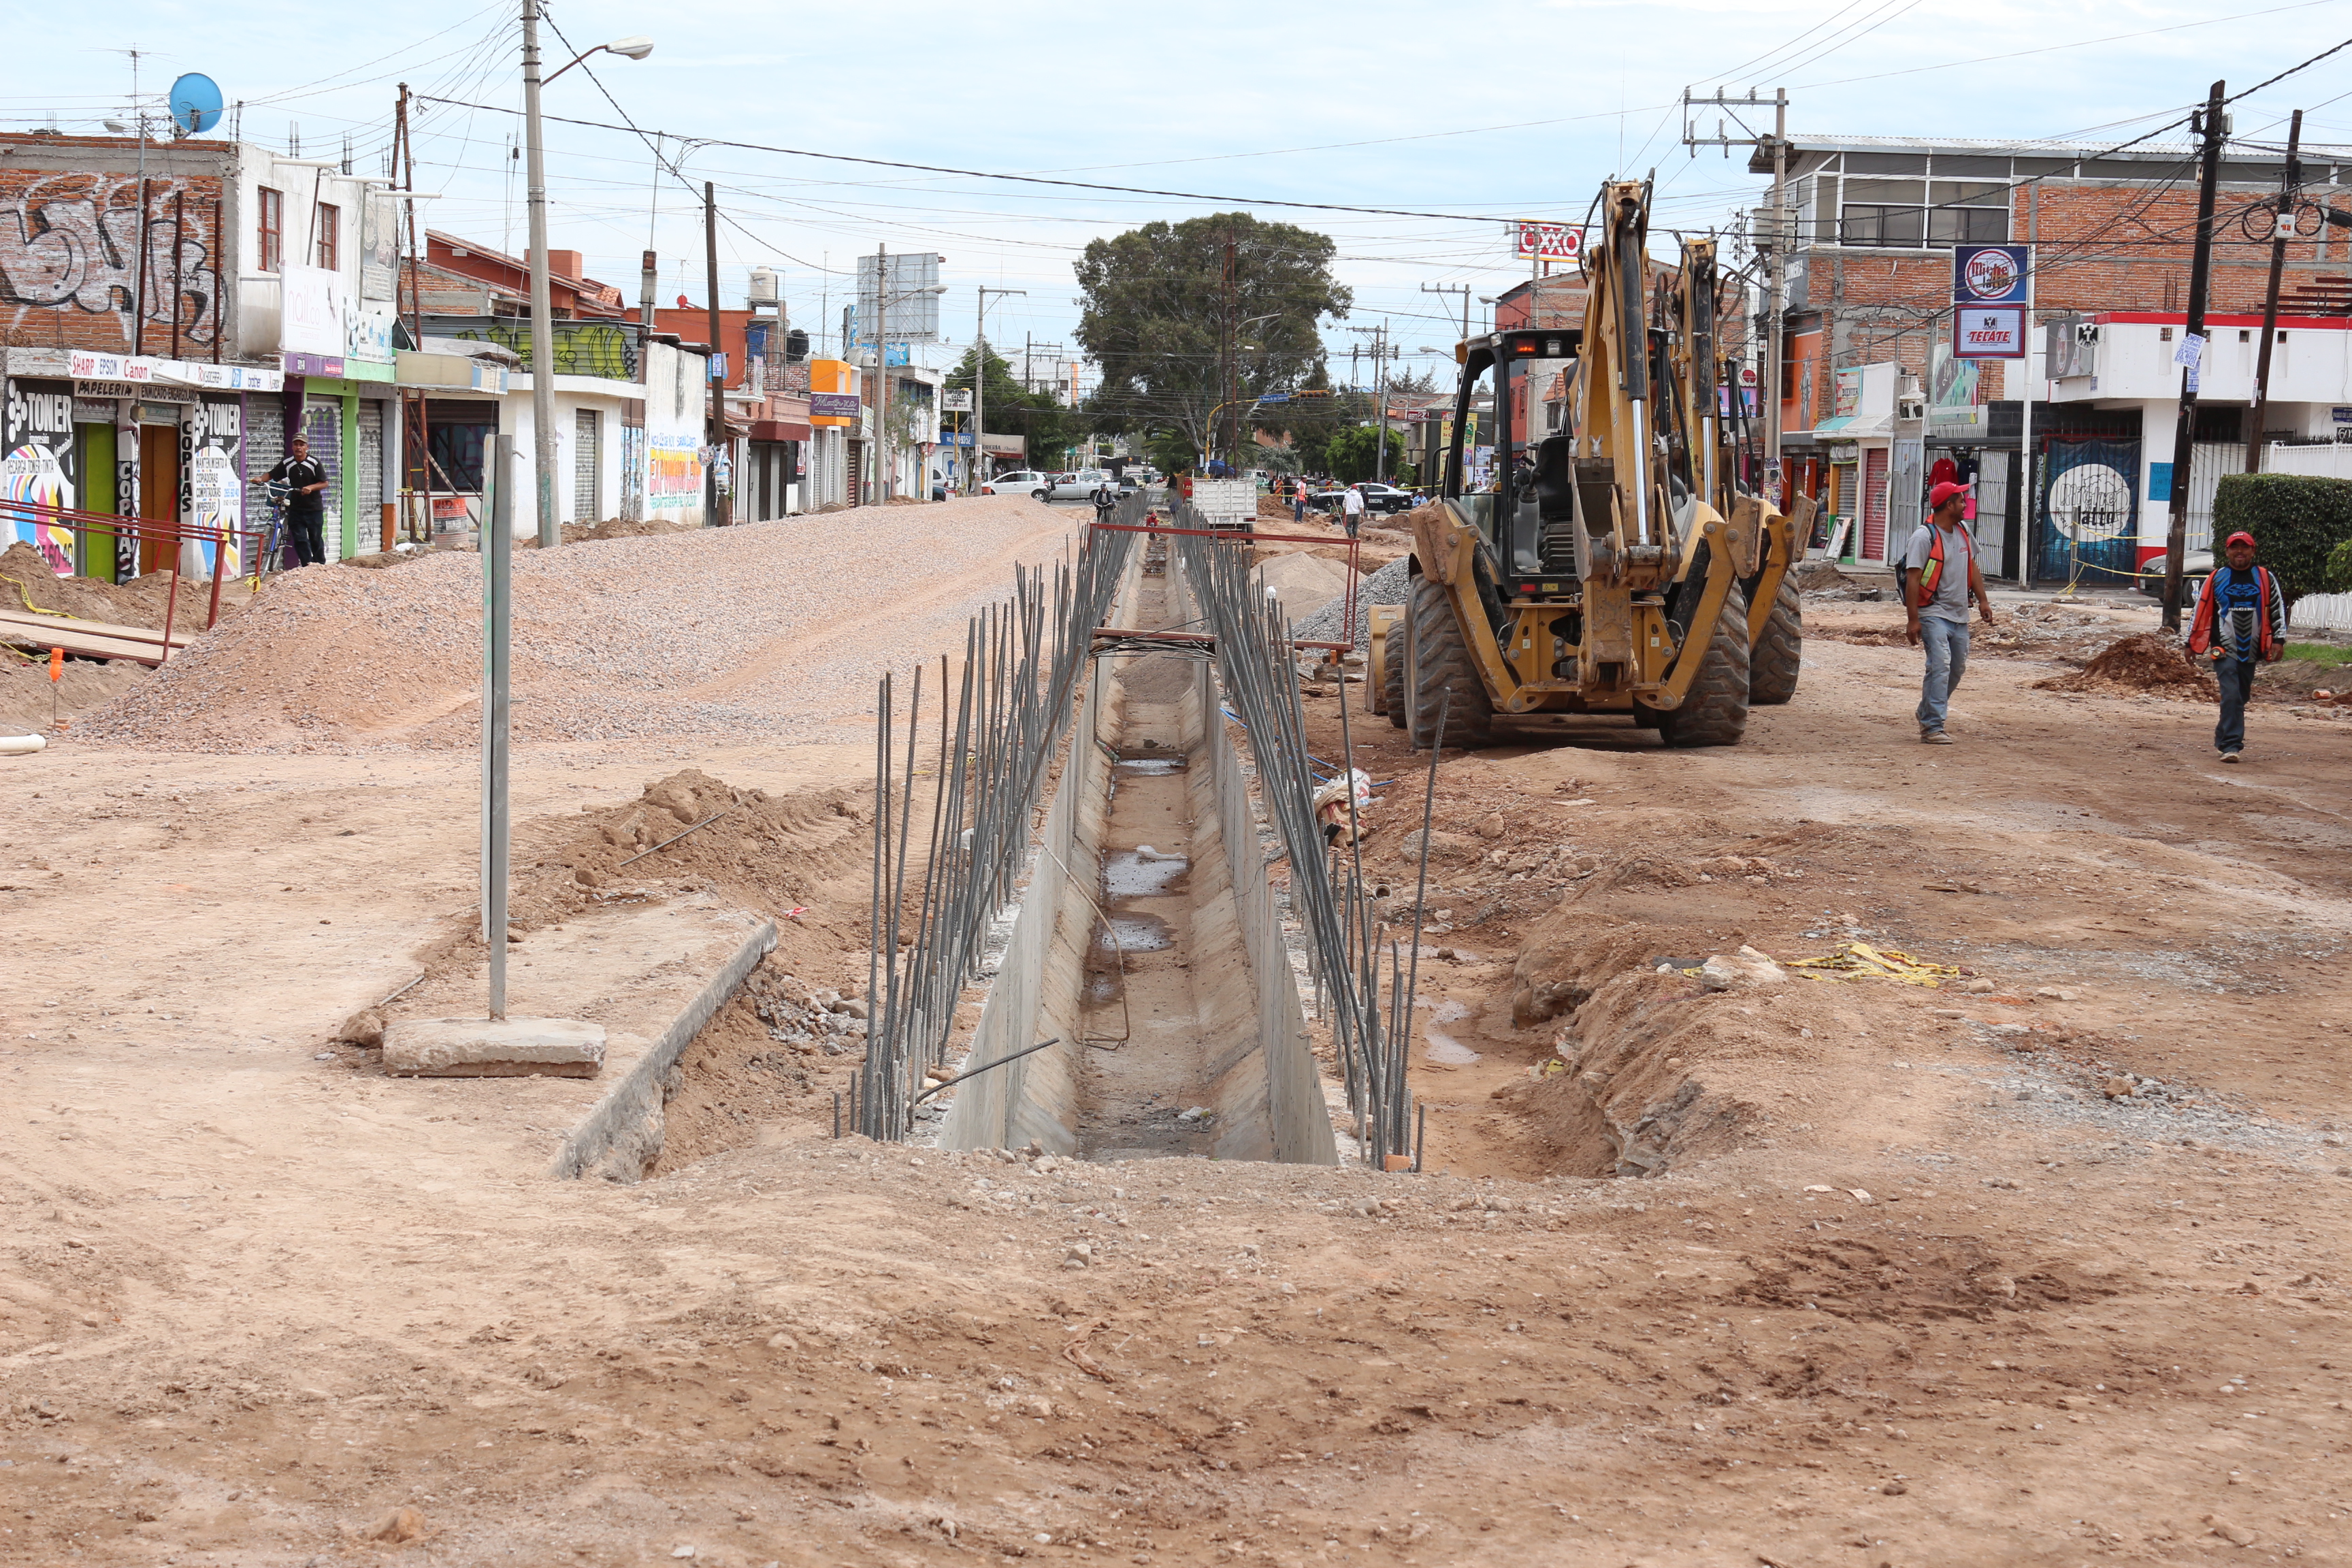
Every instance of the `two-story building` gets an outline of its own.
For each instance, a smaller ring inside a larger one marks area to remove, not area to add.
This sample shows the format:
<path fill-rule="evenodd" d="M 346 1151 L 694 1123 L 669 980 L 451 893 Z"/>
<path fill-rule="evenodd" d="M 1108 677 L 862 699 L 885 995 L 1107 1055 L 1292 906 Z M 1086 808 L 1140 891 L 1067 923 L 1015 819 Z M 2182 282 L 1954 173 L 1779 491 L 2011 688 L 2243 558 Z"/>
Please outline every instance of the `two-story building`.
<path fill-rule="evenodd" d="M 1792 139 L 1786 164 L 1796 227 L 1788 256 L 1780 403 L 1790 481 L 1826 503 L 1825 530 L 1843 522 L 1850 559 L 1884 562 L 1917 524 L 1925 486 L 1940 471 L 1977 482 L 1983 558 L 1996 575 L 2049 580 L 2121 564 L 2129 549 L 2084 552 L 2084 544 L 2162 531 L 2179 388 L 2151 365 L 2118 392 L 2105 373 L 2095 394 L 2085 378 L 2056 374 L 2042 323 L 2082 321 L 2094 340 L 2116 325 L 2179 331 L 2184 318 L 2199 188 L 2194 148 L 2150 142 L 2117 150 L 2100 143 L 1799 136 Z M 2267 212 L 2283 179 L 2283 153 L 2233 145 L 2221 166 L 2210 298 L 2217 356 L 2200 390 L 2200 457 L 2191 479 L 2192 531 L 2209 535 L 2210 491 L 2232 447 L 2242 458 L 2250 381 L 2221 368 L 2246 316 L 2261 312 L 2271 252 Z M 1967 243 L 2021 243 L 2034 247 L 2034 325 L 2023 361 L 1969 361 L 1952 356 L 1952 247 Z M 2323 275 L 2352 264 L 2352 240 L 2308 216 L 2287 248 L 2286 292 L 2324 299 Z M 2271 430 L 2308 433 L 2326 396 L 2313 354 L 2301 355 L 2291 397 L 2273 387 Z M 2321 206 L 2352 203 L 2352 159 L 2323 147 L 2304 153 L 2304 200 Z M 2092 483 L 2063 477 L 2085 463 L 2113 471 L 2124 490 L 2099 480 L 2108 509 L 2087 541 L 2063 503 Z M 2032 481 L 2017 484 L 2026 397 L 2032 399 Z M 1749 171 L 1769 173 L 1769 154 L 1759 152 Z"/>
<path fill-rule="evenodd" d="M 79 511 L 236 529 L 257 526 L 250 481 L 277 462 L 290 434 L 303 433 L 334 480 L 325 495 L 327 548 L 339 556 L 378 546 L 396 480 L 387 436 L 393 392 L 394 260 L 402 203 L 383 181 L 344 174 L 335 159 L 301 159 L 223 141 L 86 137 L 32 131 L 0 138 L 0 369 L 6 380 L 4 494 L 10 500 Z M 34 542 L 56 569 L 121 580 L 172 563 L 168 544 L 121 538 L 14 510 L 14 535 Z M 184 570 L 210 570 L 209 551 L 182 550 Z"/>

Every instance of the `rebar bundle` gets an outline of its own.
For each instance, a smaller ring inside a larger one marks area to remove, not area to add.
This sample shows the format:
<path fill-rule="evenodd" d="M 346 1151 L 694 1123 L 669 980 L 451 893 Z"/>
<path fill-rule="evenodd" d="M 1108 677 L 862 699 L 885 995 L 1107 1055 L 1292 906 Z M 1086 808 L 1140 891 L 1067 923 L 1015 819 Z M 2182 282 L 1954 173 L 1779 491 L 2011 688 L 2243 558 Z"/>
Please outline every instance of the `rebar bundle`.
<path fill-rule="evenodd" d="M 1291 910 L 1305 931 L 1314 976 L 1327 1001 L 1335 1046 L 1364 1160 L 1378 1169 L 1391 1169 L 1412 1155 L 1412 1098 L 1405 1076 L 1419 942 L 1409 963 L 1378 916 L 1351 830 L 1344 850 L 1328 844 L 1313 804 L 1320 781 L 1308 748 L 1289 640 L 1280 609 L 1254 584 L 1249 541 L 1177 531 L 1170 536 L 1196 624 L 1213 637 L 1216 667 L 1226 706 L 1245 731 L 1264 804 L 1289 863 Z M 1347 811 L 1353 812 L 1352 750 L 1344 698 L 1340 705 Z M 1171 521 L 1183 531 L 1207 527 L 1188 504 L 1177 501 Z"/>
<path fill-rule="evenodd" d="M 943 1062 L 962 987 L 978 975 L 990 925 L 1012 896 L 1030 848 L 1033 819 L 1048 773 L 1075 715 L 1093 632 L 1108 609 L 1137 535 L 1101 530 L 1051 571 L 1016 568 L 1013 595 L 971 619 L 953 712 L 941 701 L 927 840 L 919 861 L 912 839 L 924 737 L 924 670 L 914 673 L 900 717 L 898 679 L 886 673 L 878 689 L 867 1048 L 856 1082 L 851 1126 L 867 1138 L 896 1142 L 907 1136 L 927 1070 Z M 1125 524 L 1143 521 L 1144 501 L 1139 493 L 1125 500 L 1112 516 Z M 950 681 L 950 661 L 943 655 L 937 679 L 942 695 Z M 908 896 L 910 873 L 920 879 L 917 898 Z"/>

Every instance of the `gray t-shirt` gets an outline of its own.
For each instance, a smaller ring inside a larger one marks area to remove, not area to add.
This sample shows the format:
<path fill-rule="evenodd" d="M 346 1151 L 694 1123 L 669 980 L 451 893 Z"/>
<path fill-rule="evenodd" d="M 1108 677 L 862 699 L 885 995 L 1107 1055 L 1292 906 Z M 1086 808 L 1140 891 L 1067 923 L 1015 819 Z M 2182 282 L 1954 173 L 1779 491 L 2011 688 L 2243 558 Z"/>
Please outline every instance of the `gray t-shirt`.
<path fill-rule="evenodd" d="M 1967 624 L 1969 611 L 1969 568 L 1973 553 L 1973 538 L 1965 526 L 1945 530 L 1943 567 L 1933 595 L 1919 611 L 1920 616 Z M 1914 535 L 1905 553 L 1905 586 L 1908 587 L 1908 570 L 1926 570 L 1936 524 L 1923 524 Z"/>

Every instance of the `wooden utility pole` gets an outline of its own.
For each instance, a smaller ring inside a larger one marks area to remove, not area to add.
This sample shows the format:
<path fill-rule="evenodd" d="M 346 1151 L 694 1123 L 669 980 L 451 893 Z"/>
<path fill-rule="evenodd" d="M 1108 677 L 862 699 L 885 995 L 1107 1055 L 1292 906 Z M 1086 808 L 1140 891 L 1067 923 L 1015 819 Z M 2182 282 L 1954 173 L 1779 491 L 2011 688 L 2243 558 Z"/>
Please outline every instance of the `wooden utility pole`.
<path fill-rule="evenodd" d="M 2263 441 L 2269 377 L 2277 331 L 2278 305 L 2288 242 L 2294 232 L 2296 202 L 2300 182 L 2299 142 L 2304 111 L 2298 109 L 2292 117 L 2272 245 L 2262 331 L 2247 437 L 2245 472 L 2259 473 Z"/>
<path fill-rule="evenodd" d="M 2178 414 L 2171 475 L 2166 575 L 2163 595 L 2163 626 L 2170 632 L 2179 630 L 2189 503 L 2194 449 L 2194 429 L 2210 286 L 2215 210 L 2221 154 L 2227 132 L 2224 81 L 2211 83 L 2206 106 L 2192 118 L 2192 127 L 2202 139 L 2198 226 L 2193 251 L 2184 340 L 2178 352 L 2183 358 L 2182 385 Z"/>

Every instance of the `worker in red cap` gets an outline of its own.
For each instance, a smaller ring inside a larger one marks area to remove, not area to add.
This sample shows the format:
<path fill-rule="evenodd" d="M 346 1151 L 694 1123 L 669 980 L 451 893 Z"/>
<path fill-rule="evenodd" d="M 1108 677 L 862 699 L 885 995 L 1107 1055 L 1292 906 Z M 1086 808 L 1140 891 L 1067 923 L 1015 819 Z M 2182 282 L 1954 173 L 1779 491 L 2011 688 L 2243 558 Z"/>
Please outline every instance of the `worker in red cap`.
<path fill-rule="evenodd" d="M 1902 574 L 1908 642 L 1925 648 L 1926 663 L 1921 700 L 1916 711 L 1923 744 L 1951 744 L 1946 727 L 1948 700 L 1964 676 L 1969 643 L 1969 605 L 1973 600 L 1989 626 L 1995 620 L 1964 514 L 1969 498 L 1968 487 L 1949 481 L 1935 485 L 1928 493 L 1931 518 L 1914 535 L 1906 552 Z"/>
<path fill-rule="evenodd" d="M 2274 662 L 2284 656 L 2287 629 L 2287 608 L 2273 573 L 2255 563 L 2256 542 L 2249 532 L 2237 531 L 2223 543 L 2226 566 L 2209 574 L 2200 591 L 2189 639 L 2189 649 L 2211 659 L 2220 689 L 2220 717 L 2215 732 L 2215 744 L 2223 763 L 2239 763 L 2245 741 L 2245 713 L 2257 662 Z"/>

